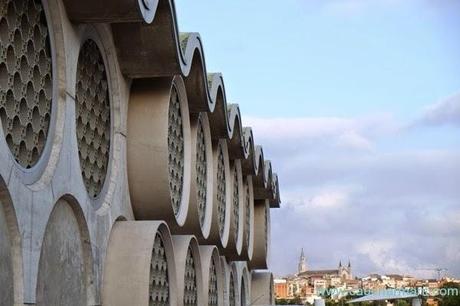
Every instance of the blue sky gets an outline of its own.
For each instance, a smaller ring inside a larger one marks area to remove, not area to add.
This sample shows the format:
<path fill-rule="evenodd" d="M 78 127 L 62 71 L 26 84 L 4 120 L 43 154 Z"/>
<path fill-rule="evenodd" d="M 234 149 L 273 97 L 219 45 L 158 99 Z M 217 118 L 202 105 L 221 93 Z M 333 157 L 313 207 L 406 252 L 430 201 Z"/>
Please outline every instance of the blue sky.
<path fill-rule="evenodd" d="M 420 274 L 418 268 L 441 266 L 450 268 L 448 274 L 460 276 L 460 193 L 457 189 L 460 176 L 460 2 L 452 0 L 429 1 L 417 0 L 342 0 L 320 1 L 293 0 L 277 1 L 244 0 L 227 1 L 205 0 L 198 1 L 176 0 L 176 8 L 181 32 L 200 32 L 203 39 L 208 72 L 223 72 L 229 102 L 240 104 L 245 124 L 253 126 L 256 140 L 264 146 L 266 156 L 271 159 L 280 176 L 283 208 L 273 212 L 272 268 L 277 274 L 294 273 L 300 247 L 304 247 L 310 266 L 326 269 L 340 260 L 352 259 L 358 274 L 377 272 Z M 286 257 L 279 250 L 291 250 Z"/>

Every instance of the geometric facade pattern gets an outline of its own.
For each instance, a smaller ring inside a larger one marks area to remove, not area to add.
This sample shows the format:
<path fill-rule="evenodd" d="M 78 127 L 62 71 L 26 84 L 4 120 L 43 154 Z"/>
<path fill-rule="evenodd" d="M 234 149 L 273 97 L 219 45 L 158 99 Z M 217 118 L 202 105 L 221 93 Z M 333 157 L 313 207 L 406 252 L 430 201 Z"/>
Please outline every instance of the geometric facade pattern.
<path fill-rule="evenodd" d="M 227 103 L 223 76 L 207 71 L 201 37 L 196 33 L 178 32 L 174 0 L 146 1 L 118 0 L 0 0 L 0 116 L 2 137 L 0 143 L 0 280 L 7 290 L 1 289 L 0 304 L 58 305 L 60 300 L 73 305 L 260 305 L 273 304 L 273 298 L 259 300 L 260 296 L 270 296 L 271 273 L 267 270 L 270 245 L 270 210 L 281 205 L 278 178 L 254 137 L 250 127 L 243 126 L 239 105 Z"/>

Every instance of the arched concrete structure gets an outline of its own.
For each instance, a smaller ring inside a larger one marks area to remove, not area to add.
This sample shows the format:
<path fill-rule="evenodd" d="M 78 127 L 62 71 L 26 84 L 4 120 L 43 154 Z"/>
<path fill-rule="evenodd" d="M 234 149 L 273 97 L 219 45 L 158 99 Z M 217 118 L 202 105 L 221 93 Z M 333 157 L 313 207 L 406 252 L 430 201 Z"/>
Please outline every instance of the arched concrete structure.
<path fill-rule="evenodd" d="M 7 17 L 7 14 L 25 15 L 15 6 L 30 5 L 32 14 L 36 9 L 41 11 L 43 27 L 32 29 L 37 41 L 45 37 L 45 21 L 48 29 L 51 60 L 45 62 L 43 52 L 38 52 L 38 62 L 30 61 L 29 66 L 36 70 L 35 64 L 41 64 L 45 77 L 34 79 L 38 89 L 44 86 L 45 106 L 51 103 L 50 111 L 40 110 L 44 123 L 49 124 L 46 140 L 30 137 L 29 116 L 35 112 L 24 111 L 24 103 L 34 100 L 26 71 L 17 69 L 18 62 L 26 66 L 22 54 L 30 40 L 16 40 L 17 60 L 6 63 L 5 56 L 1 57 L 0 70 L 4 77 L 6 64 L 18 71 L 21 82 L 15 73 L 0 81 L 4 95 L 0 94 L 0 103 L 10 102 L 5 110 L 17 112 L 26 125 L 14 133 L 18 144 L 39 141 L 43 148 L 38 159 L 32 159 L 28 169 L 17 162 L 7 138 L 10 117 L 17 121 L 13 112 L 0 118 L 0 176 L 5 180 L 1 185 L 0 230 L 2 282 L 8 293 L 3 293 L 1 303 L 34 304 L 105 305 L 109 296 L 130 305 L 138 301 L 120 288 L 128 287 L 144 300 L 150 275 L 143 270 L 150 265 L 148 248 L 183 258 L 183 253 L 174 250 L 165 226 L 174 234 L 195 236 L 191 240 L 199 252 L 195 257 L 204 262 L 198 273 L 211 274 L 205 267 L 209 254 L 201 254 L 201 249 L 213 250 L 210 259 L 223 254 L 225 264 L 216 265 L 216 273 L 222 275 L 222 299 L 228 295 L 230 273 L 233 279 L 233 303 L 240 304 L 241 283 L 232 261 L 247 261 L 250 268 L 266 268 L 269 246 L 269 220 L 269 207 L 279 207 L 278 179 L 260 146 L 256 145 L 251 128 L 242 126 L 240 106 L 227 102 L 224 80 L 220 73 L 208 73 L 201 39 L 198 33 L 180 33 L 176 23 L 174 0 L 4 0 L 9 4 L 0 9 L 0 28 L 9 22 L 22 33 L 29 33 L 30 20 Z M 91 73 L 80 82 L 94 99 L 89 111 L 82 114 L 75 108 L 82 94 L 78 92 L 78 61 L 82 46 L 90 38 L 100 50 L 100 59 L 94 65 L 105 65 L 106 79 Z M 99 176 L 93 170 L 102 166 L 108 169 L 96 192 L 89 193 L 81 174 Z M 84 136 L 97 152 L 106 139 L 110 142 L 109 154 L 104 150 L 104 163 L 81 143 Z M 173 264 L 168 270 L 171 274 L 168 285 L 178 288 L 177 273 Z M 8 38 L 0 37 L 5 50 L 11 49 L 11 39 L 20 37 L 15 31 Z M 202 153 L 198 154 L 200 117 L 203 124 Z M 135 273 L 123 264 L 129 257 L 140 272 Z M 119 245 L 142 250 L 137 258 Z M 109 96 L 110 105 L 104 109 L 100 107 L 103 102 L 102 91 Z M 11 92 L 23 97 L 25 89 L 28 96 L 12 104 Z M 157 240 L 156 232 L 162 233 L 163 248 L 154 247 Z M 154 294 L 161 299 L 167 291 L 160 285 Z M 209 293 L 203 279 L 201 294 L 203 302 Z M 124 284 L 107 275 L 129 276 Z M 89 128 L 77 124 L 91 115 Z M 144 222 L 160 222 L 156 229 L 152 223 L 142 230 Z M 175 290 L 167 297 L 178 303 Z M 91 164 L 89 168 L 81 162 L 80 155 Z M 110 110 L 110 125 L 105 119 Z M 135 286 L 131 279 L 141 279 Z M 207 201 L 199 201 L 205 193 Z M 183 139 L 183 158 L 180 148 Z M 236 193 L 239 201 L 232 201 Z M 206 153 L 206 162 L 200 159 Z M 114 239 L 119 241 L 114 248 Z"/>
<path fill-rule="evenodd" d="M 87 225 L 83 214 L 77 202 L 70 197 L 64 197 L 57 201 L 49 218 L 42 244 L 39 265 L 36 296 L 38 305 L 87 305 L 91 296 L 92 270 L 92 259 Z"/>

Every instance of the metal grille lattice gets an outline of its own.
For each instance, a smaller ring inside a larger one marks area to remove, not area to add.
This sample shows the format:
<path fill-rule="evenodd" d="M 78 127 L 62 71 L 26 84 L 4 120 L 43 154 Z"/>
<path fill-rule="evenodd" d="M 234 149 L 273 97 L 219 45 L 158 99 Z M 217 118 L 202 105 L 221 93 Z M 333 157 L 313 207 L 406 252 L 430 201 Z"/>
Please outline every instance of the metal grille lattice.
<path fill-rule="evenodd" d="M 245 224 L 246 228 L 245 233 L 245 239 L 246 245 L 249 249 L 250 236 L 250 232 L 251 208 L 250 210 L 251 206 L 250 191 L 248 182 L 245 186 Z"/>
<path fill-rule="evenodd" d="M 235 290 L 234 282 L 233 273 L 230 273 L 230 277 L 229 292 L 229 305 L 231 306 L 235 306 L 236 303 Z"/>
<path fill-rule="evenodd" d="M 197 289 L 196 274 L 194 260 L 191 248 L 189 246 L 187 253 L 185 269 L 184 282 L 184 306 L 193 306 L 197 305 Z"/>
<path fill-rule="evenodd" d="M 207 164 L 206 147 L 206 143 L 204 131 L 202 123 L 201 114 L 198 120 L 197 138 L 196 149 L 196 170 L 197 178 L 196 176 L 197 188 L 198 205 L 199 219 L 200 225 L 203 226 L 205 217 L 206 206 L 207 180 Z"/>
<path fill-rule="evenodd" d="M 175 215 L 179 213 L 182 195 L 184 167 L 184 144 L 183 127 L 181 110 L 179 97 L 176 88 L 173 87 L 170 100 L 169 109 L 168 134 L 168 155 L 169 183 L 172 204 Z"/>
<path fill-rule="evenodd" d="M 150 271 L 149 296 L 149 306 L 165 306 L 169 305 L 169 291 L 168 274 L 168 270 L 166 254 L 161 235 L 158 232 L 155 237 L 152 255 L 151 266 Z"/>
<path fill-rule="evenodd" d="M 209 279 L 208 300 L 208 305 L 211 306 L 218 305 L 218 298 L 217 277 L 217 273 L 216 266 L 214 260 L 214 258 L 211 258 L 211 263 L 209 271 Z"/>
<path fill-rule="evenodd" d="M 218 221 L 219 231 L 221 238 L 223 235 L 225 222 L 226 206 L 226 177 L 225 170 L 224 155 L 222 145 L 219 145 L 218 154 L 217 177 L 217 197 Z"/>
<path fill-rule="evenodd" d="M 239 229 L 239 200 L 239 186 L 238 173 L 236 167 L 235 167 L 233 179 L 233 219 L 235 234 L 234 232 L 235 238 L 235 240 L 237 240 Z"/>
<path fill-rule="evenodd" d="M 47 137 L 51 118 L 52 87 L 52 62 L 48 28 L 44 11 L 41 1 L 27 0 L 20 1 L 14 0 L 0 0 L 0 116 L 6 141 L 16 161 L 24 168 L 31 168 L 38 160 L 43 152 Z"/>
<path fill-rule="evenodd" d="M 109 94 L 106 70 L 102 56 L 96 43 L 92 40 L 88 40 L 82 45 L 79 56 L 77 70 L 76 97 L 76 117 L 77 137 L 81 169 L 84 182 L 88 192 L 91 197 L 96 197 L 100 192 L 102 188 L 106 177 L 109 157 L 110 143 L 110 105 Z"/>

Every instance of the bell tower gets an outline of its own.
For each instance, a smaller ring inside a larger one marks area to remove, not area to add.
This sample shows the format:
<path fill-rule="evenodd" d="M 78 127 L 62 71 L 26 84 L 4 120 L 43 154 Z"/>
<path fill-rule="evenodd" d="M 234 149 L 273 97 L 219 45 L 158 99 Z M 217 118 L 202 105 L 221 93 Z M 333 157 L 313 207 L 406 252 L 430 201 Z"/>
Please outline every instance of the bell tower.
<path fill-rule="evenodd" d="M 298 265 L 298 273 L 301 273 L 307 271 L 306 259 L 305 257 L 303 248 L 302 247 L 301 252 Z"/>

